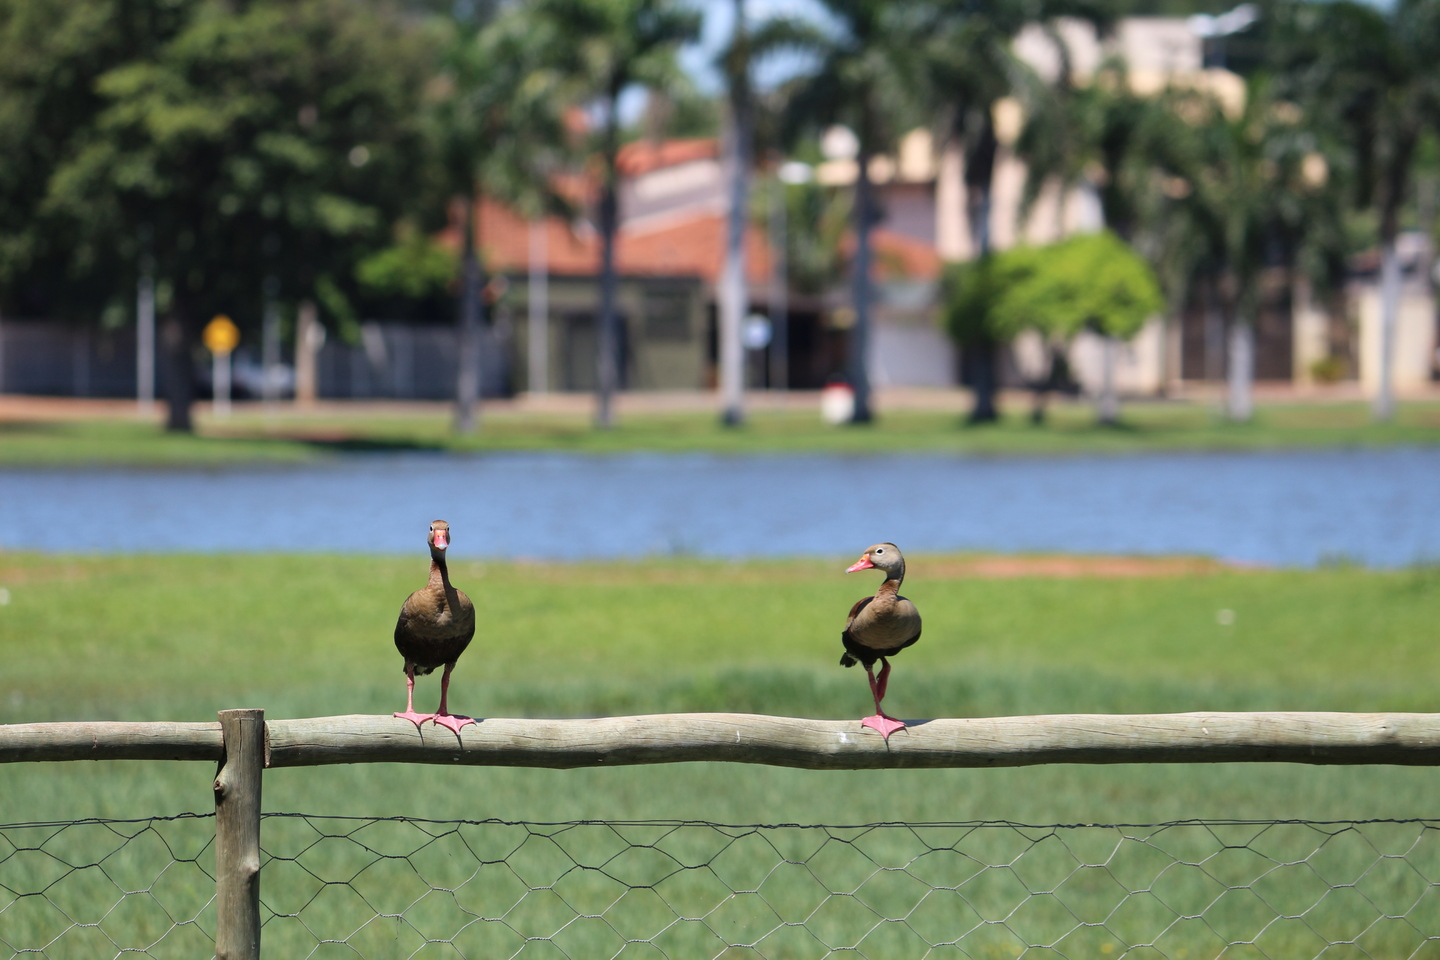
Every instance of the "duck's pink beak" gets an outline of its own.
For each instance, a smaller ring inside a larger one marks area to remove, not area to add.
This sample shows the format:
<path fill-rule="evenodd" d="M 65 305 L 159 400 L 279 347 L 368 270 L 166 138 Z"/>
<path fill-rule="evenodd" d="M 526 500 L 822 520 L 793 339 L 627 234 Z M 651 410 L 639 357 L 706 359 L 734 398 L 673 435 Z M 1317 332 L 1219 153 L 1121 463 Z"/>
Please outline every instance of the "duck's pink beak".
<path fill-rule="evenodd" d="M 434 544 L 436 548 L 443 550 L 448 547 L 448 532 L 441 530 L 436 530 L 434 536 Z"/>
<path fill-rule="evenodd" d="M 847 573 L 856 572 L 861 570 L 870 569 L 874 567 L 868 555 L 863 556 L 854 564 L 846 570 Z"/>

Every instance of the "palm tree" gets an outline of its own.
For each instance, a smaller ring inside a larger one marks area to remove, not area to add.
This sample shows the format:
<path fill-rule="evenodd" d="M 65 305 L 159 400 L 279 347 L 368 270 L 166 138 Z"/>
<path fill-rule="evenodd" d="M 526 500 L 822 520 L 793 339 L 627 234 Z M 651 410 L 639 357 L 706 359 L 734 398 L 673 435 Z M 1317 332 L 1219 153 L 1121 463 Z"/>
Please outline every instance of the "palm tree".
<path fill-rule="evenodd" d="M 1125 63 L 1113 59 L 1102 66 L 1090 83 L 1080 88 L 1062 79 L 1051 85 L 1031 85 L 1028 91 L 1028 117 L 1015 146 L 1018 154 L 1026 162 L 1027 174 L 1022 201 L 1022 216 L 1028 215 L 1047 181 L 1057 186 L 1062 200 L 1067 192 L 1082 183 L 1093 189 L 1098 197 L 1105 226 L 1127 241 L 1133 241 L 1139 228 L 1145 193 L 1152 189 L 1153 155 L 1152 142 L 1163 123 L 1163 109 L 1157 100 L 1131 91 Z"/>
<path fill-rule="evenodd" d="M 521 10 L 546 34 L 546 60 L 567 77 L 578 96 L 594 102 L 603 118 L 599 141 L 600 166 L 599 227 L 602 243 L 598 341 L 596 426 L 608 429 L 613 423 L 613 397 L 620 380 L 615 243 L 619 225 L 617 160 L 621 135 L 618 105 L 621 94 L 635 86 L 662 90 L 683 84 L 676 56 L 677 47 L 699 35 L 699 13 L 675 0 L 536 0 Z"/>
<path fill-rule="evenodd" d="M 792 137 L 841 124 L 854 132 L 858 142 L 854 211 L 855 253 L 851 266 L 855 323 L 848 342 L 847 375 L 856 396 L 852 422 L 863 423 L 873 419 L 867 367 L 871 292 L 872 229 L 879 218 L 869 171 L 872 159 L 893 149 L 899 138 L 922 114 L 922 96 L 926 80 L 922 58 L 917 55 L 929 38 L 936 22 L 934 9 L 921 5 L 888 3 L 883 0 L 822 0 L 829 22 L 822 28 L 795 28 L 788 42 L 810 54 L 817 62 L 813 71 L 790 86 L 785 125 Z"/>
<path fill-rule="evenodd" d="M 474 430 L 478 422 L 477 408 L 481 390 L 481 347 L 484 275 L 477 249 L 478 235 L 477 206 L 482 196 L 517 199 L 545 191 L 532 174 L 541 156 L 560 149 L 564 141 L 556 74 L 543 68 L 541 57 L 547 45 L 545 32 L 516 11 L 507 12 L 478 31 L 463 23 L 456 24 L 440 74 L 443 81 L 431 109 L 431 126 L 439 146 L 447 182 L 464 198 L 459 317 L 459 345 L 455 429 L 462 434 Z"/>
<path fill-rule="evenodd" d="M 1379 381 L 1373 404 L 1376 420 L 1389 420 L 1395 412 L 1391 372 L 1400 287 L 1400 270 L 1396 247 L 1401 209 L 1408 198 L 1416 149 L 1426 129 L 1433 129 L 1440 116 L 1440 8 L 1431 0 L 1398 0 L 1387 7 L 1340 0 L 1323 4 L 1294 3 L 1281 9 L 1276 49 L 1286 92 L 1301 100 L 1314 118 L 1341 131 L 1351 154 L 1358 204 L 1377 213 L 1381 254 L 1381 331 Z"/>
<path fill-rule="evenodd" d="M 1026 22 L 1027 13 L 1021 4 L 1002 0 L 979 4 L 962 0 L 948 0 L 940 5 L 940 19 L 919 50 L 927 73 L 926 91 L 930 112 L 937 120 L 941 141 L 960 145 L 964 157 L 965 201 L 972 256 L 981 260 L 990 254 L 991 187 L 999 142 L 995 134 L 994 106 L 1013 91 L 1026 71 L 1011 51 L 1011 42 Z M 983 324 L 972 328 L 961 346 L 976 398 L 968 420 L 973 423 L 991 422 L 999 417 L 995 404 L 997 341 Z"/>
<path fill-rule="evenodd" d="M 1164 145 L 1158 162 L 1170 178 L 1172 202 L 1165 215 L 1190 231 L 1171 234 L 1171 243 L 1190 243 L 1202 269 L 1209 269 L 1212 292 L 1228 319 L 1226 413 L 1231 420 L 1246 421 L 1253 415 L 1254 328 L 1260 302 L 1260 275 L 1266 265 L 1283 266 L 1295 253 L 1310 224 L 1321 222 L 1324 206 L 1309 199 L 1316 191 L 1307 174 L 1307 159 L 1316 152 L 1316 139 L 1295 105 L 1274 99 L 1264 80 L 1251 83 L 1243 110 L 1231 117 L 1217 101 L 1193 92 L 1172 93 L 1170 103 L 1175 109 L 1169 134 L 1156 141 Z"/>

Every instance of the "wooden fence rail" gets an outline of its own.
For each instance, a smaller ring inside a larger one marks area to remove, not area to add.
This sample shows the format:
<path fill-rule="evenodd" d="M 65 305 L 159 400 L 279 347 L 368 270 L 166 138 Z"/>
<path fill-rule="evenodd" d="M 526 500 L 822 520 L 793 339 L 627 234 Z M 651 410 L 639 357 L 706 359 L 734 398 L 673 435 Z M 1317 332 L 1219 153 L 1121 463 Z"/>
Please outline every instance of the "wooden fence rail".
<path fill-rule="evenodd" d="M 986 767 L 1060 763 L 1128 763 L 1291 762 L 1321 764 L 1440 765 L 1440 714 L 1366 714 L 1289 712 L 1132 715 L 1066 715 L 917 721 L 888 740 L 852 720 L 832 721 L 735 714 L 684 714 L 564 720 L 491 718 L 454 733 L 427 723 L 422 730 L 399 718 L 366 715 L 271 721 L 264 724 L 266 768 L 370 762 L 400 762 L 565 768 L 699 761 L 745 762 L 816 769 Z M 225 750 L 220 723 L 149 723 L 83 722 L 0 725 L 0 762 L 121 759 L 222 760 Z"/>
<path fill-rule="evenodd" d="M 1213 762 L 1440 765 L 1440 714 L 1214 713 L 1139 715 L 1069 715 L 916 721 L 887 740 L 854 720 L 830 721 L 737 714 L 682 714 L 569 720 L 487 718 L 456 733 L 387 716 L 356 716 L 265 721 L 262 709 L 222 710 L 219 722 L 173 723 L 72 722 L 0 725 L 0 762 L 91 760 L 180 760 L 216 762 L 216 960 L 257 960 L 260 956 L 260 800 L 264 768 L 369 762 L 399 762 L 568 768 L 696 761 L 744 762 L 817 769 L 992 767 L 1054 763 Z"/>

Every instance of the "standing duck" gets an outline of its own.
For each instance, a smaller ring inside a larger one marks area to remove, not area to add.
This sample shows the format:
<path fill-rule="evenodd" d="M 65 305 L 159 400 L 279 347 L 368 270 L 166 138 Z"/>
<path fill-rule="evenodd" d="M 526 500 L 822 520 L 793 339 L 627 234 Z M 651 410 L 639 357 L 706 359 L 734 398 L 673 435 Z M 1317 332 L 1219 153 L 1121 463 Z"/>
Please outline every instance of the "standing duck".
<path fill-rule="evenodd" d="M 897 593 L 905 575 L 905 561 L 898 547 L 888 542 L 870 546 L 858 561 L 847 569 L 847 573 L 879 568 L 887 576 L 873 597 L 866 597 L 856 602 L 851 609 L 842 636 L 845 651 L 840 661 L 841 666 L 850 667 L 859 662 L 865 666 L 876 708 L 876 715 L 864 718 L 861 723 L 878 731 L 888 740 L 890 734 L 905 727 L 904 723 L 885 714 L 881 706 L 886 690 L 891 666 L 886 658 L 917 642 L 921 634 L 921 618 L 914 604 Z M 871 669 L 877 659 L 883 665 L 878 680 Z"/>
<path fill-rule="evenodd" d="M 394 632 L 395 645 L 404 659 L 404 669 L 407 679 L 407 710 L 393 715 L 414 722 L 418 729 L 425 720 L 432 720 L 458 734 L 465 725 L 477 722 L 470 717 L 451 715 L 446 707 L 451 672 L 458 658 L 470 642 L 475 632 L 475 612 L 470 598 L 453 586 L 449 579 L 445 556 L 450 540 L 449 524 L 442 519 L 430 523 L 428 539 L 431 558 L 429 581 L 425 587 L 412 593 L 403 604 Z M 443 665 L 439 708 L 436 714 L 417 714 L 412 707 L 415 674 L 426 675 Z"/>

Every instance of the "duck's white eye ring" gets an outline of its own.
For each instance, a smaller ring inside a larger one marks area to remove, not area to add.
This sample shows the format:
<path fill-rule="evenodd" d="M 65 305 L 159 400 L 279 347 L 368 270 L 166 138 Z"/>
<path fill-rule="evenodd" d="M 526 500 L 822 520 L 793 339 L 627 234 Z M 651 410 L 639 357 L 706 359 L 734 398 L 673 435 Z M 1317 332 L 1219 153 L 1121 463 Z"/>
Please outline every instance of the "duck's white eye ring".
<path fill-rule="evenodd" d="M 883 548 L 878 548 L 874 551 L 878 556 L 878 554 L 882 554 L 885 552 Z"/>

